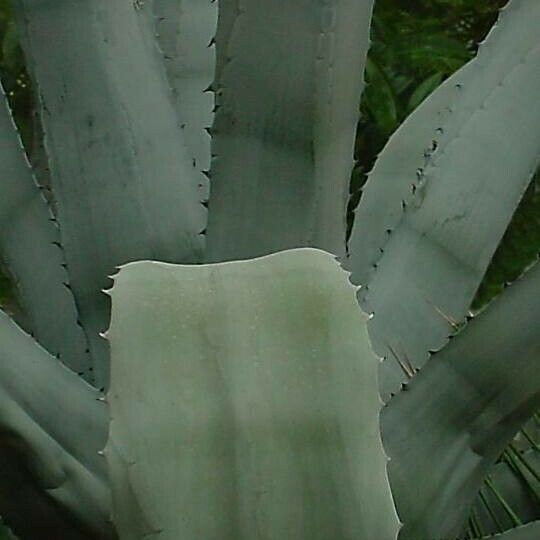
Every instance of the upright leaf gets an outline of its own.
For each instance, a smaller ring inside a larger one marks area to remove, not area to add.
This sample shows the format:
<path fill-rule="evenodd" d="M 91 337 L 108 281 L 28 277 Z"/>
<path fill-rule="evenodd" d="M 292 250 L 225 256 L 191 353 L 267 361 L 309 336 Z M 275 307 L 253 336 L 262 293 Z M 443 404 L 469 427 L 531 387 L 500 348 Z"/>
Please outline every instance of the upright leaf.
<path fill-rule="evenodd" d="M 173 98 L 179 121 L 184 132 L 188 154 L 192 161 L 192 166 L 198 171 L 207 173 L 210 169 L 210 147 L 211 141 L 209 130 L 213 122 L 214 95 L 211 91 L 216 63 L 214 40 L 217 24 L 218 0 L 153 0 L 152 5 L 158 41 L 163 53 L 167 75 L 173 91 Z M 204 184 L 202 191 L 202 197 L 208 198 L 208 185 Z"/>
<path fill-rule="evenodd" d="M 473 62 L 467 66 L 464 79 L 458 83 L 459 95 L 439 129 L 442 133 L 431 156 L 426 154 L 426 164 L 412 173 L 411 161 L 407 166 L 411 195 L 393 206 L 394 217 L 382 243 L 368 239 L 370 245 L 377 245 L 380 257 L 371 264 L 377 268 L 366 280 L 365 263 L 357 274 L 355 261 L 363 258 L 361 246 L 351 242 L 353 281 L 367 285 L 362 296 L 363 304 L 368 311 L 377 313 L 370 325 L 370 332 L 376 351 L 388 359 L 383 365 L 383 393 L 393 391 L 404 378 L 400 365 L 410 363 L 414 369 L 419 367 L 427 360 L 429 350 L 440 348 L 458 323 L 463 320 L 490 261 L 524 192 L 539 165 L 540 147 L 540 109 L 536 100 L 540 94 L 540 3 L 526 0 L 513 0 L 502 13 L 499 22 Z M 370 236 L 370 222 L 364 219 L 363 234 Z M 402 190 L 407 182 L 398 180 Z M 380 239 L 381 231 L 378 227 L 375 232 Z M 432 138 L 423 143 L 428 148 Z M 394 157 L 387 158 L 395 166 Z M 414 162 L 425 157 L 418 155 Z M 358 229 L 356 239 L 363 231 Z"/>
<path fill-rule="evenodd" d="M 21 304 L 25 312 L 25 325 L 48 351 L 60 357 L 63 362 L 77 372 L 83 372 L 88 381 L 93 379 L 90 360 L 86 350 L 88 346 L 81 328 L 77 323 L 77 315 L 72 294 L 66 286 L 69 280 L 63 264 L 63 254 L 60 247 L 58 230 L 47 204 L 34 179 L 11 116 L 3 91 L 0 100 L 0 165 L 2 169 L 2 177 L 0 181 L 0 257 L 13 278 Z"/>
<path fill-rule="evenodd" d="M 376 382 L 378 360 L 370 349 L 364 316 L 357 306 L 354 289 L 331 255 L 313 249 L 302 249 L 248 261 L 196 266 L 175 266 L 152 262 L 133 263 L 122 268 L 112 290 L 113 313 L 109 333 L 112 355 L 111 387 L 108 398 L 112 418 L 110 436 L 105 452 L 111 472 L 115 523 L 122 540 L 156 536 L 164 540 L 331 540 L 396 540 L 398 525 L 386 477 L 386 460 L 380 439 L 378 418 L 380 403 Z"/>
<path fill-rule="evenodd" d="M 400 393 L 390 400 L 382 415 L 383 442 L 390 456 L 389 475 L 398 513 L 404 526 L 400 534 L 400 540 L 417 540 L 421 538 L 456 538 L 462 528 L 472 503 L 489 469 L 523 424 L 540 405 L 540 264 L 538 263 L 510 287 L 479 316 L 473 320 L 440 352 L 436 354 Z"/>
<path fill-rule="evenodd" d="M 440 144 L 441 133 L 436 130 L 444 124 L 450 113 L 449 106 L 459 97 L 459 90 L 457 86 L 470 77 L 471 65 L 467 64 L 446 81 L 420 106 L 412 113 L 391 137 L 377 160 L 363 188 L 360 202 L 355 212 L 354 224 L 349 242 L 349 256 L 348 264 L 352 270 L 355 281 L 364 284 L 368 283 L 375 270 L 374 265 L 379 261 L 390 232 L 399 224 L 403 214 L 402 201 L 410 202 L 413 197 L 412 186 L 418 184 L 418 175 L 435 148 Z"/>
<path fill-rule="evenodd" d="M 220 24 L 227 25 L 226 31 L 218 30 L 217 37 L 231 35 L 225 43 L 217 42 L 218 58 L 228 57 L 216 82 L 218 107 L 213 132 L 214 137 L 208 233 L 208 261 L 247 258 L 292 247 L 315 246 L 343 256 L 345 248 L 345 217 L 364 62 L 369 42 L 369 25 L 373 0 L 290 0 L 239 0 L 236 7 L 233 2 L 222 2 L 222 10 L 236 10 L 236 18 L 226 13 L 220 14 Z"/>
<path fill-rule="evenodd" d="M 81 321 L 89 334 L 92 354 L 97 364 L 97 384 L 107 384 L 107 346 L 97 333 L 106 327 L 109 315 L 109 300 L 99 291 L 108 285 L 107 277 L 117 265 L 133 260 L 151 258 L 170 261 L 192 262 L 199 258 L 202 246 L 201 232 L 205 225 L 204 209 L 199 202 L 198 184 L 201 175 L 195 173 L 185 147 L 185 137 L 176 117 L 160 55 L 149 27 L 137 14 L 138 3 L 131 0 L 54 0 L 16 0 L 15 6 L 25 33 L 26 55 L 39 89 L 46 148 L 50 158 L 53 187 L 71 284 L 81 315 Z"/>

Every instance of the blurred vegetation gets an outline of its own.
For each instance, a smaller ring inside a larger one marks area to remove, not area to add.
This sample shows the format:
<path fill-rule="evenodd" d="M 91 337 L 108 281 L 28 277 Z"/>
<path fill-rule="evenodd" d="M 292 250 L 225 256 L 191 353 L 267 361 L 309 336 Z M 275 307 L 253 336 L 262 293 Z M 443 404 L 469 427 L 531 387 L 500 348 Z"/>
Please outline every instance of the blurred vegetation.
<path fill-rule="evenodd" d="M 348 219 L 350 228 L 353 217 L 352 211 L 358 203 L 366 176 L 389 137 L 407 116 L 447 77 L 474 56 L 478 44 L 486 35 L 496 19 L 499 8 L 505 4 L 507 0 L 376 0 L 372 29 L 372 43 L 366 69 L 366 88 L 362 99 L 355 153 L 357 165 L 353 171 Z M 475 307 L 479 307 L 502 289 L 505 282 L 514 280 L 540 250 L 540 176 L 528 191 L 495 257 L 475 302 Z M 32 155 L 34 115 L 34 103 L 31 86 L 10 8 L 10 0 L 0 0 L 0 76 L 28 153 Z M 8 279 L 0 272 L 0 305 L 4 305 L 9 291 Z"/>
<path fill-rule="evenodd" d="M 353 181 L 353 191 L 357 191 L 362 184 L 376 157 L 390 136 L 401 123 L 441 82 L 474 56 L 479 42 L 485 37 L 497 18 L 498 9 L 505 4 L 507 0 L 376 0 L 371 35 L 372 43 L 366 69 L 366 86 L 361 106 L 362 118 L 359 126 L 356 150 L 357 167 Z"/>

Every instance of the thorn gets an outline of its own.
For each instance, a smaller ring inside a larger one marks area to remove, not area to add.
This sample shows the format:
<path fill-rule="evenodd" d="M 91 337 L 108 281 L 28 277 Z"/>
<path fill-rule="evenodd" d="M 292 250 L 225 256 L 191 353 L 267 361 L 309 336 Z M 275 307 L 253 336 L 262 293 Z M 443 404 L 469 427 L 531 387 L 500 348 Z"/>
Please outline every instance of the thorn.
<path fill-rule="evenodd" d="M 459 323 L 450 316 L 446 314 L 439 308 L 434 304 L 430 302 L 436 311 L 451 325 L 454 330 L 458 330 L 459 328 Z"/>
<path fill-rule="evenodd" d="M 414 368 L 408 358 L 404 357 L 404 361 L 402 361 L 394 350 L 391 345 L 387 344 L 388 348 L 406 376 L 409 379 L 413 378 L 415 373 Z"/>

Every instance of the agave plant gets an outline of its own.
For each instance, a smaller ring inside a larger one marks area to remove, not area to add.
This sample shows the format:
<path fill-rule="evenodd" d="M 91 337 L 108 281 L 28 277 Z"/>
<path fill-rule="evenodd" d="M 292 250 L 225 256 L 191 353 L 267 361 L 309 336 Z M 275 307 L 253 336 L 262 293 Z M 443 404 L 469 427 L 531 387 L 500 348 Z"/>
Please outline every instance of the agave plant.
<path fill-rule="evenodd" d="M 0 312 L 0 423 L 1 427 L 0 514 L 20 538 L 383 540 L 452 540 L 493 534 L 501 540 L 534 540 L 540 537 L 540 515 L 536 435 L 526 426 L 520 440 L 515 435 L 540 406 L 540 266 L 536 263 L 475 317 L 469 307 L 514 213 L 540 164 L 540 2 L 511 0 L 475 58 L 447 80 L 400 126 L 381 154 L 365 185 L 348 244 L 346 238 L 346 209 L 364 61 L 368 50 L 372 0 L 94 0 L 13 0 L 29 72 L 38 95 L 47 167 L 37 172 L 26 159 L 7 105 L 1 108 L 0 252 L 17 288 L 20 311 Z M 53 198 L 46 198 L 35 177 L 51 182 Z"/>

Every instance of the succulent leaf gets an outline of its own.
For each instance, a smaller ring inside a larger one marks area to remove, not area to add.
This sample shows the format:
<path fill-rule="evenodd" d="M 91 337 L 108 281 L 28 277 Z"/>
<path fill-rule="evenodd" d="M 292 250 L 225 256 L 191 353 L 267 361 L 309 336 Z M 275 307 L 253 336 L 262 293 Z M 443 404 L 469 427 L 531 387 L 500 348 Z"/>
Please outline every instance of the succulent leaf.
<path fill-rule="evenodd" d="M 70 531 L 70 538 L 113 538 L 111 527 L 107 520 L 110 509 L 110 495 L 107 483 L 105 461 L 97 452 L 104 447 L 107 435 L 107 410 L 103 403 L 98 402 L 99 393 L 42 348 L 4 313 L 0 311 L 0 429 L 2 433 L 0 477 L 2 492 L 0 499 L 0 512 L 16 533 L 31 538 L 44 538 L 54 530 Z"/>
<path fill-rule="evenodd" d="M 152 0 L 152 6 L 158 42 L 162 50 L 166 70 L 173 94 L 173 100 L 177 111 L 178 119 L 185 135 L 186 146 L 194 168 L 201 172 L 209 172 L 211 163 L 211 138 L 208 132 L 213 122 L 214 95 L 211 89 L 216 64 L 214 39 L 217 27 L 218 5 L 217 0 Z M 206 201 L 209 189 L 207 181 L 201 190 L 201 197 Z"/>
<path fill-rule="evenodd" d="M 462 323 L 494 253 L 511 219 L 539 164 L 540 156 L 540 109 L 536 104 L 540 91 L 540 3 L 526 0 L 513 0 L 501 14 L 499 22 L 491 32 L 476 59 L 466 66 L 462 83 L 457 83 L 463 72 L 452 80 L 459 85 L 458 94 L 444 123 L 440 125 L 437 149 L 413 175 L 409 160 L 411 196 L 404 199 L 400 218 L 397 200 L 391 210 L 397 221 L 378 246 L 380 256 L 361 296 L 363 308 L 376 314 L 370 324 L 370 333 L 376 352 L 388 359 L 382 366 L 381 385 L 385 397 L 406 379 L 399 364 L 410 363 L 414 369 L 421 367 L 428 357 L 428 351 L 440 348 L 458 324 Z M 365 285 L 365 264 L 357 279 L 354 260 L 364 257 L 360 247 L 351 242 L 353 282 Z M 394 154 L 382 154 L 390 163 L 377 165 L 375 170 L 395 167 Z M 371 235 L 368 223 L 357 234 Z M 432 141 L 431 136 L 423 144 L 426 149 Z M 375 233 L 381 239 L 381 231 L 378 224 Z M 382 223 L 390 212 L 383 210 Z M 399 184 L 403 190 L 406 182 L 399 179 Z M 378 240 L 368 240 L 369 245 L 376 245 Z M 360 210 L 371 205 L 360 203 Z M 413 157 L 415 163 L 424 156 Z M 406 124 L 401 134 L 405 139 Z M 366 223 L 365 217 L 358 224 Z"/>
<path fill-rule="evenodd" d="M 84 375 L 87 380 L 93 380 L 90 359 L 86 351 L 88 345 L 82 330 L 77 324 L 77 314 L 72 294 L 66 287 L 68 276 L 63 266 L 63 256 L 59 242 L 59 234 L 51 212 L 32 174 L 2 89 L 0 91 L 0 161 L 3 173 L 0 183 L 0 256 L 13 279 L 25 317 L 19 322 L 38 339 L 41 345 L 75 371 Z"/>
<path fill-rule="evenodd" d="M 389 474 L 399 516 L 404 523 L 400 536 L 401 540 L 424 538 L 456 538 L 468 514 L 469 509 L 488 471 L 522 425 L 540 405 L 540 279 L 540 264 L 538 263 L 519 280 L 512 285 L 453 338 L 448 345 L 435 355 L 401 392 L 390 400 L 381 417 L 384 444 L 390 456 Z"/>
<path fill-rule="evenodd" d="M 153 258 L 175 262 L 193 262 L 201 257 L 203 239 L 199 233 L 205 228 L 205 210 L 201 204 L 198 188 L 200 173 L 195 172 L 185 146 L 185 137 L 177 121 L 164 68 L 149 24 L 143 24 L 133 0 L 92 0 L 87 2 L 16 0 L 15 7 L 24 30 L 27 59 L 37 84 L 41 101 L 46 150 L 50 159 L 52 182 L 71 285 L 79 308 L 81 321 L 89 335 L 92 355 L 96 363 L 96 381 L 99 386 L 107 384 L 108 351 L 105 342 L 97 334 L 106 327 L 109 315 L 109 299 L 100 291 L 108 286 L 108 277 L 117 265 L 133 260 Z"/>
<path fill-rule="evenodd" d="M 380 440 L 378 416 L 381 405 L 376 383 L 378 360 L 370 350 L 365 316 L 357 306 L 354 288 L 331 255 L 314 249 L 299 249 L 248 261 L 195 266 L 168 265 L 154 262 L 131 263 L 120 270 L 112 290 L 112 322 L 108 332 L 112 356 L 111 388 L 108 397 L 112 419 L 110 437 L 105 452 L 111 472 L 115 523 L 122 540 L 155 536 L 161 539 L 250 540 L 346 540 L 395 540 L 399 528 L 386 476 L 386 459 Z"/>
<path fill-rule="evenodd" d="M 215 83 L 218 107 L 213 130 L 213 151 L 212 178 L 207 239 L 207 260 L 212 262 L 255 257 L 288 248 L 313 246 L 344 256 L 346 227 L 345 216 L 361 90 L 363 66 L 369 42 L 369 26 L 373 0 L 314 1 L 308 0 L 240 0 L 222 3 L 217 36 L 230 37 L 225 43 L 217 42 L 220 77 Z"/>

